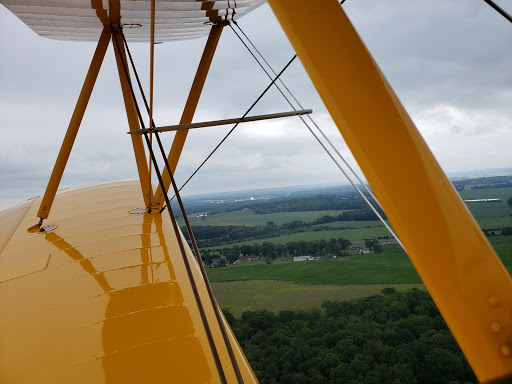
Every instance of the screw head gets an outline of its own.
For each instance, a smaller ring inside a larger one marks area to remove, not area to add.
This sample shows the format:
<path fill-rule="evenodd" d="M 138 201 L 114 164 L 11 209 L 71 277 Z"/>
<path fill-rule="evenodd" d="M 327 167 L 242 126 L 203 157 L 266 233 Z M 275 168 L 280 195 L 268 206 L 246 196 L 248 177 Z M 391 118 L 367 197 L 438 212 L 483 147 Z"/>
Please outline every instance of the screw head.
<path fill-rule="evenodd" d="M 500 333 L 502 330 L 502 325 L 497 321 L 493 321 L 490 327 L 492 332 L 496 334 Z"/>

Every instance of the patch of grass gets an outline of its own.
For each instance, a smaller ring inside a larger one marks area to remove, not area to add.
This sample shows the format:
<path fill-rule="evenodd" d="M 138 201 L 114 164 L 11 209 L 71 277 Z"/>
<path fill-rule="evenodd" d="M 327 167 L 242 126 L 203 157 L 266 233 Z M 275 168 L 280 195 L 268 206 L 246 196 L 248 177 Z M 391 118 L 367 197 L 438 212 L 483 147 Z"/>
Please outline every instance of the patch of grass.
<path fill-rule="evenodd" d="M 508 271 L 512 274 L 512 236 L 493 236 L 488 238 L 488 239 Z"/>
<path fill-rule="evenodd" d="M 512 188 L 493 188 L 473 190 L 469 189 L 467 185 L 465 190 L 459 192 L 461 196 L 464 200 L 473 199 L 481 199 L 496 198 L 500 198 L 505 201 L 512 196 Z"/>
<path fill-rule="evenodd" d="M 505 202 L 470 202 L 465 203 L 473 215 L 477 220 L 483 218 L 489 218 L 508 217 L 512 218 L 509 214 L 512 214 L 512 207 Z"/>
<path fill-rule="evenodd" d="M 508 227 L 512 227 L 512 216 L 505 216 L 507 217 L 502 217 L 482 218 L 478 218 L 476 219 L 481 228 L 488 229 L 495 229 Z"/>
<path fill-rule="evenodd" d="M 238 317 L 243 311 L 265 309 L 276 312 L 283 310 L 305 310 L 320 306 L 325 300 L 346 300 L 368 296 L 379 293 L 383 288 L 391 286 L 400 291 L 415 287 L 424 290 L 423 284 L 383 285 L 379 284 L 349 285 L 338 286 L 334 285 L 314 285 L 275 281 L 238 281 L 236 282 L 222 282 L 212 283 L 212 288 L 221 307 L 228 308 L 232 314 Z"/>

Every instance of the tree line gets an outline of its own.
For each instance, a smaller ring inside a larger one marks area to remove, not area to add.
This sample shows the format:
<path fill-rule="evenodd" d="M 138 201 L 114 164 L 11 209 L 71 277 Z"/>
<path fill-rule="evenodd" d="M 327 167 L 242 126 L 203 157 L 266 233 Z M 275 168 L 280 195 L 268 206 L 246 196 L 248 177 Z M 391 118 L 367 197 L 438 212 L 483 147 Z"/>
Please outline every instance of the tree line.
<path fill-rule="evenodd" d="M 505 182 L 507 183 L 493 184 L 486 184 L 471 186 L 471 190 L 487 189 L 492 188 L 507 188 L 512 187 L 512 183 L 510 182 Z"/>
<path fill-rule="evenodd" d="M 382 293 L 364 298 L 345 301 L 327 301 L 322 304 L 322 310 L 297 311 L 285 310 L 275 314 L 266 310 L 243 312 L 240 318 L 235 318 L 227 308 L 223 310 L 260 383 L 321 384 L 333 383 L 354 384 L 358 383 L 381 384 L 415 383 L 420 384 L 438 384 L 477 383 L 476 378 L 428 293 L 417 289 L 398 292 L 393 288 L 384 288 Z"/>
<path fill-rule="evenodd" d="M 464 190 L 466 185 L 469 185 L 472 190 L 483 189 L 512 187 L 512 176 L 491 176 L 487 177 L 483 177 L 458 180 L 452 181 L 452 183 L 458 191 Z"/>
<path fill-rule="evenodd" d="M 295 197 L 284 199 L 273 200 L 253 205 L 251 208 L 256 214 L 263 214 L 283 212 L 306 211 L 337 210 L 357 210 L 367 208 L 367 204 L 362 198 L 356 197 L 347 198 L 347 197 L 336 195 L 318 195 L 311 197 Z"/>
<path fill-rule="evenodd" d="M 232 263 L 239 259 L 241 253 L 246 256 L 261 256 L 273 259 L 283 256 L 301 256 L 299 255 L 324 256 L 329 255 L 340 256 L 347 255 L 345 251 L 351 243 L 349 240 L 343 238 L 333 239 L 327 240 L 323 240 L 289 242 L 286 244 L 273 244 L 269 242 L 264 242 L 263 244 L 245 245 L 222 248 L 221 253 L 223 257 L 227 262 Z M 203 260 L 210 267 L 214 256 L 210 251 L 205 250 L 200 253 Z"/>
<path fill-rule="evenodd" d="M 350 229 L 350 226 L 341 226 L 333 227 L 323 226 L 311 228 L 320 225 L 335 222 L 358 221 L 374 221 L 379 219 L 371 210 L 347 211 L 337 215 L 326 215 L 309 222 L 296 220 L 276 226 L 271 220 L 264 226 L 238 226 L 234 225 L 218 226 L 209 225 L 201 226 L 191 226 L 199 248 L 203 248 L 217 246 L 241 241 L 262 239 L 315 230 L 331 230 Z M 181 229 L 186 239 L 190 240 L 185 225 Z"/>

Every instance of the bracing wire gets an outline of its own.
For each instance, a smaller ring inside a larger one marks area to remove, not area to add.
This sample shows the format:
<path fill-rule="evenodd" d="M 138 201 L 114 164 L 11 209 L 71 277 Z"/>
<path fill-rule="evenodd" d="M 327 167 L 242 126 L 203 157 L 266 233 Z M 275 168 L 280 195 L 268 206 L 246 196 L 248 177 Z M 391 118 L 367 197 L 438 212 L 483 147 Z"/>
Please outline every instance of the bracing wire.
<path fill-rule="evenodd" d="M 325 134 L 314 120 L 311 115 L 307 115 L 307 117 L 310 121 L 322 135 L 346 166 L 357 179 L 367 192 L 380 207 L 382 208 L 378 200 L 368 186 L 361 179 L 337 149 L 331 141 Z M 248 37 L 235 21 L 233 22 L 240 31 L 252 47 L 271 71 L 275 74 L 275 72 L 272 67 L 265 58 Z M 251 50 L 236 31 L 231 27 L 233 31 L 267 75 L 269 77 L 271 76 Z M 300 102 L 286 85 L 282 79 L 278 79 L 280 83 L 301 109 L 305 109 Z M 276 85 L 279 91 L 291 107 L 296 110 L 295 106 L 291 102 L 281 89 Z M 301 119 L 306 126 L 310 128 L 308 124 L 301 115 Z"/>
<path fill-rule="evenodd" d="M 494 9 L 506 19 L 510 22 L 512 23 L 512 16 L 503 9 L 497 5 L 494 1 L 490 0 L 483 0 Z"/>
<path fill-rule="evenodd" d="M 238 126 L 241 123 L 236 123 L 224 137 L 210 153 L 200 165 L 196 169 L 189 177 L 185 182 L 178 190 L 179 193 L 197 173 L 204 165 L 231 134 Z M 247 115 L 275 83 L 286 69 L 287 69 L 296 58 L 297 56 L 295 55 L 276 76 L 272 81 L 243 115 L 242 119 L 247 116 Z M 176 195 L 169 199 L 172 201 Z"/>
<path fill-rule="evenodd" d="M 406 250 L 398 237 L 373 205 L 367 198 L 350 176 L 343 168 L 324 144 L 306 121 L 303 116 L 298 116 L 302 121 L 314 137 L 356 190 L 365 201 L 370 208 L 377 216 L 382 223 L 403 249 Z M 360 178 L 357 174 L 325 134 L 312 117 L 308 115 L 309 119 L 333 149 L 339 157 L 362 185 L 377 204 L 382 208 L 378 200 L 373 193 Z M 265 69 L 263 65 L 245 42 L 230 24 L 230 27 L 269 78 L 272 78 L 271 74 Z M 262 59 L 271 71 L 275 74 L 273 68 L 258 50 L 236 22 L 234 20 L 233 22 Z M 304 108 L 294 95 L 281 79 L 279 81 L 302 110 Z M 296 108 L 290 100 L 280 88 L 278 84 L 274 84 L 291 107 L 295 110 L 298 110 Z"/>

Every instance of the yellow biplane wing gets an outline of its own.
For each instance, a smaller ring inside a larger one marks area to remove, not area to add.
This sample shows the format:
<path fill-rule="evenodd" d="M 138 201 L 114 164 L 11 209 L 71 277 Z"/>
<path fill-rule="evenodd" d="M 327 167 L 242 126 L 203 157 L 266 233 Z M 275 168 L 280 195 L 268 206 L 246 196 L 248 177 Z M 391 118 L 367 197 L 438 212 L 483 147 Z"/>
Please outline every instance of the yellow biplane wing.
<path fill-rule="evenodd" d="M 180 124 L 191 123 L 222 28 L 231 20 L 261 4 L 260 0 L 191 1 L 63 0 L 0 0 L 3 4 L 41 36 L 62 40 L 99 41 L 44 197 L 0 213 L 3 228 L 0 234 L 0 377 L 2 382 L 44 383 L 67 382 L 101 383 L 152 382 L 202 383 L 207 382 L 256 382 L 257 380 L 211 294 L 200 258 L 194 258 L 173 218 L 161 212 L 165 201 L 171 214 L 166 193 L 186 138 L 186 130 L 177 133 L 164 172 L 157 172 L 160 182 L 155 194 L 142 137 L 149 143 L 134 94 L 125 41 L 167 41 L 209 36 Z M 336 0 L 268 0 L 272 8 L 319 93 L 375 193 L 426 286 L 480 381 L 492 380 L 512 374 L 512 279 L 434 158 L 418 131 Z M 131 135 L 140 181 L 108 183 L 56 193 L 106 51 L 112 41 L 128 120 Z M 408 189 L 402 187 L 403 174 L 408 174 Z M 152 162 L 157 165 L 153 153 L 148 145 Z"/>

